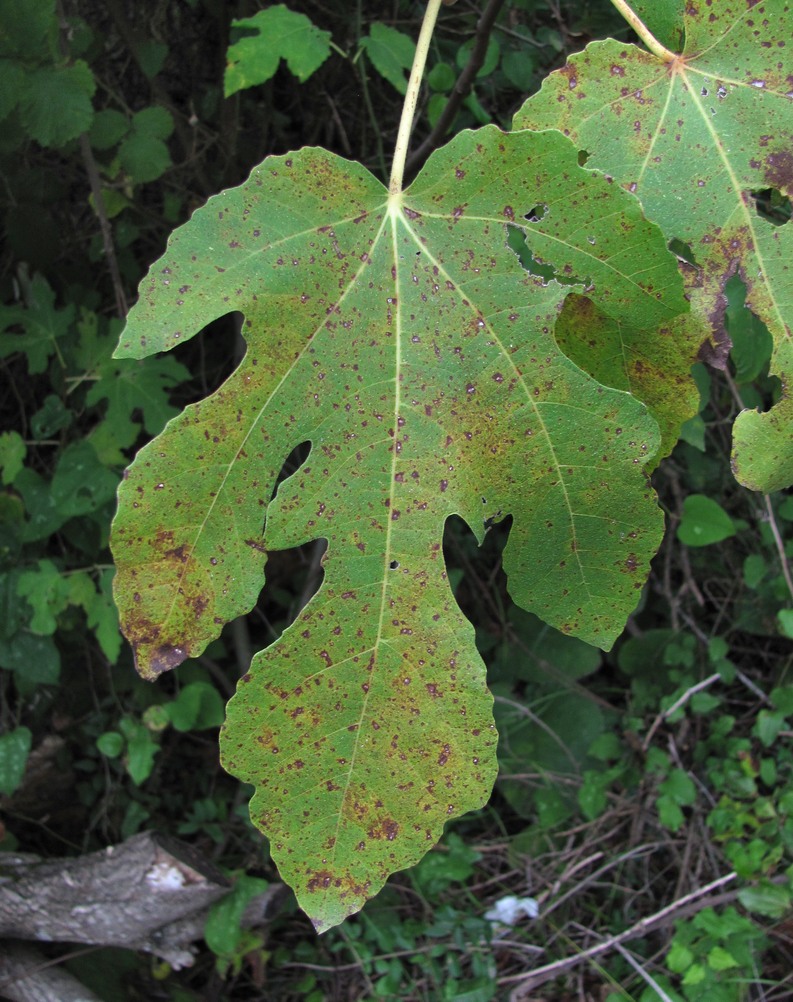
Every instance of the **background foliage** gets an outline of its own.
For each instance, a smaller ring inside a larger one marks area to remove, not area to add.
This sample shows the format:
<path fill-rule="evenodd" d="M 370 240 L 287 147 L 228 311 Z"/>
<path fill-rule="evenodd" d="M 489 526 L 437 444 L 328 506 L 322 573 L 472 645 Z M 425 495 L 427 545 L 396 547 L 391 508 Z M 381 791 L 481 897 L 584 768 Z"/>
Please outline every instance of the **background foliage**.
<path fill-rule="evenodd" d="M 331 5 L 311 0 L 258 12 L 255 4 L 201 0 L 170 5 L 41 1 L 28 9 L 4 0 L 0 4 L 0 208 L 5 236 L 0 268 L 0 363 L 3 381 L 0 516 L 1 847 L 57 855 L 97 848 L 149 826 L 182 836 L 237 877 L 240 899 L 277 875 L 247 817 L 246 792 L 218 768 L 216 727 L 251 653 L 280 635 L 318 585 L 322 547 L 314 544 L 270 558 L 267 587 L 252 614 L 231 624 L 206 653 L 154 687 L 136 679 L 110 596 L 109 526 L 120 476 L 134 452 L 186 404 L 221 384 L 243 350 L 233 314 L 169 356 L 138 361 L 111 359 L 127 303 L 170 231 L 217 189 L 240 182 L 262 157 L 315 143 L 362 162 L 384 179 L 422 5 L 410 3 Z M 453 825 L 436 851 L 392 881 L 361 915 L 319 941 L 290 899 L 269 928 L 254 935 L 217 921 L 194 967 L 178 974 L 152 966 L 146 957 L 97 954 L 75 968 L 104 997 L 219 998 L 505 998 L 521 971 L 578 953 L 732 871 L 735 881 L 593 962 L 562 973 L 550 997 L 718 999 L 785 998 L 791 968 L 788 925 L 793 838 L 793 683 L 791 679 L 793 498 L 749 493 L 731 475 L 729 426 L 740 407 L 770 403 L 779 391 L 768 371 L 772 338 L 746 305 L 746 289 L 736 275 L 727 286 L 726 326 L 734 345 L 726 373 L 696 366 L 701 411 L 653 478 L 668 515 L 667 535 L 639 610 L 609 655 L 558 634 L 510 603 L 498 562 L 508 526 L 493 526 L 482 549 L 459 520 L 447 523 L 444 545 L 457 600 L 474 626 L 496 700 L 501 775 L 490 807 Z M 497 15 L 483 63 L 450 129 L 494 122 L 504 125 L 549 71 L 592 38 L 629 35 L 606 2 L 568 4 L 507 0 Z M 442 16 L 432 54 L 416 144 L 436 125 L 471 52 L 480 5 L 462 0 Z M 238 77 L 235 54 L 262 16 L 301 17 L 295 50 L 275 47 L 276 31 L 261 33 L 256 79 Z M 486 915 L 507 894 L 537 899 L 541 916 L 508 929 Z M 788 225 L 790 203 L 770 191 L 763 209 L 780 225 Z"/>

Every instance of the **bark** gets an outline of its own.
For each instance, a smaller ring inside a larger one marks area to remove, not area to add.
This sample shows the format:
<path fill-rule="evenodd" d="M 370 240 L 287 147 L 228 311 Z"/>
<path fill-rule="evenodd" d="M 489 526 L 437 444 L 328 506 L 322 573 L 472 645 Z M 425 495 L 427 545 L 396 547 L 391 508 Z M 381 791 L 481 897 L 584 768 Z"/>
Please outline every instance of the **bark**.
<path fill-rule="evenodd" d="M 36 949 L 19 943 L 4 942 L 0 946 L 0 996 L 10 1002 L 103 1002 L 97 996 L 61 967 L 55 966 Z"/>
<path fill-rule="evenodd" d="M 141 833 L 114 847 L 79 857 L 42 861 L 21 855 L 5 854 L 0 858 L 0 937 L 119 946 L 152 953 L 179 969 L 192 963 L 190 944 L 201 937 L 208 906 L 229 892 L 229 881 L 188 846 L 160 835 Z"/>

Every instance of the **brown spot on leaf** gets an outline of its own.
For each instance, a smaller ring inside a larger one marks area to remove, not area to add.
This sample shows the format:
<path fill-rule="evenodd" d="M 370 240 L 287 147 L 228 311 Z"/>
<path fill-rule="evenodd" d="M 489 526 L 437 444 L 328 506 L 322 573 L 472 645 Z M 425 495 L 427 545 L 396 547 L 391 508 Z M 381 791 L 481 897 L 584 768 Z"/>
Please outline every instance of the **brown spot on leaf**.
<path fill-rule="evenodd" d="M 793 153 L 789 150 L 784 150 L 767 155 L 765 162 L 766 163 L 765 176 L 768 182 L 774 187 L 783 191 L 790 190 L 793 186 Z"/>

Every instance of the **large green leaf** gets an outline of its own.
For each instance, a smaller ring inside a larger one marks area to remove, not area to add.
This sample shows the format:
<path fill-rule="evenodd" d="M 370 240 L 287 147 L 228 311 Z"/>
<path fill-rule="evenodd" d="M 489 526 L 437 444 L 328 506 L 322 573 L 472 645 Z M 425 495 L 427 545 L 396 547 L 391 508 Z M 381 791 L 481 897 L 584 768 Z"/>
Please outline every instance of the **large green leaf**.
<path fill-rule="evenodd" d="M 714 345 L 723 342 L 724 286 L 736 269 L 748 287 L 747 305 L 766 323 L 776 342 L 771 367 L 783 384 L 783 397 L 769 413 L 744 412 L 735 423 L 733 465 L 740 482 L 759 490 L 774 490 L 793 482 L 793 332 L 793 230 L 790 225 L 776 226 L 758 214 L 754 194 L 770 187 L 788 195 L 793 192 L 793 69 L 790 56 L 793 21 L 788 0 L 766 0 L 760 3 L 732 0 L 684 5 L 672 0 L 651 8 L 651 27 L 661 26 L 668 41 L 681 26 L 685 35 L 684 53 L 668 61 L 638 47 L 611 40 L 594 43 L 546 80 L 540 93 L 528 100 L 515 119 L 515 128 L 560 128 L 590 154 L 586 165 L 604 170 L 639 196 L 650 218 L 657 221 L 669 238 L 690 246 L 699 274 L 692 288 L 692 307 L 710 324 Z"/>
<path fill-rule="evenodd" d="M 560 133 L 506 135 L 492 127 L 462 135 L 433 156 L 407 193 L 391 196 L 367 170 L 318 149 L 267 159 L 241 187 L 212 198 L 174 237 L 143 283 L 118 352 L 135 358 L 181 343 L 224 312 L 242 310 L 248 351 L 239 368 L 213 396 L 189 408 L 138 456 L 121 486 L 112 542 L 118 570 L 115 593 L 140 672 L 149 679 L 199 653 L 228 620 L 253 607 L 262 586 L 265 553 L 326 537 L 323 586 L 276 644 L 256 656 L 230 705 L 221 747 L 226 768 L 256 786 L 251 815 L 270 839 L 273 857 L 320 930 L 358 909 L 393 870 L 412 864 L 438 839 L 446 819 L 485 803 L 494 778 L 496 739 L 484 672 L 471 627 L 457 608 L 445 574 L 441 541 L 447 517 L 461 514 L 480 540 L 493 519 L 515 518 L 503 560 L 514 600 L 559 628 L 599 645 L 610 646 L 637 601 L 663 521 L 642 468 L 659 444 L 656 425 L 632 395 L 598 385 L 560 353 L 552 337 L 556 315 L 569 289 L 584 290 L 605 314 L 625 324 L 663 323 L 686 307 L 674 260 L 629 193 L 578 166 L 576 150 Z M 531 254 L 575 285 L 530 276 L 506 242 L 510 226 L 524 230 Z M 272 495 L 284 459 L 302 441 L 312 445 L 308 459 Z"/>

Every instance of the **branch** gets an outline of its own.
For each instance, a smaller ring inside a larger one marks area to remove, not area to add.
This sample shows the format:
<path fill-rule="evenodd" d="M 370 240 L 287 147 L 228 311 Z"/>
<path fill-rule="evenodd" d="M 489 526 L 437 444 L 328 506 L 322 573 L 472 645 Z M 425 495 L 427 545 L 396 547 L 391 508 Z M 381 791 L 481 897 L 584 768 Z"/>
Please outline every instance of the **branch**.
<path fill-rule="evenodd" d="M 229 892 L 229 881 L 185 844 L 150 833 L 141 833 L 116 846 L 83 856 L 44 861 L 8 854 L 0 861 L 0 936 L 52 942 L 73 942 L 120 946 L 152 953 L 165 959 L 177 969 L 192 964 L 191 943 L 201 937 L 207 907 Z"/>
<path fill-rule="evenodd" d="M 0 943 L 0 996 L 13 1002 L 101 1002 L 101 999 L 68 972 L 58 965 L 59 961 L 51 961 L 37 950 L 26 945 L 12 942 Z"/>
<path fill-rule="evenodd" d="M 486 55 L 491 32 L 496 18 L 505 0 L 489 0 L 489 1 L 477 24 L 474 44 L 467 64 L 461 73 L 439 118 L 431 132 L 407 160 L 407 170 L 412 171 L 422 163 L 430 153 L 440 145 L 453 122 L 462 102 L 470 93 L 477 73 L 481 69 Z"/>
<path fill-rule="evenodd" d="M 573 955 L 516 976 L 500 979 L 500 983 L 515 981 L 524 982 L 513 990 L 510 996 L 510 1002 L 524 1002 L 536 987 L 582 963 L 609 952 L 623 943 L 633 939 L 642 937 L 654 927 L 666 921 L 685 909 L 694 901 L 705 896 L 735 879 L 738 874 L 731 872 L 723 876 L 679 899 L 652 915 L 641 920 L 622 932 Z"/>

